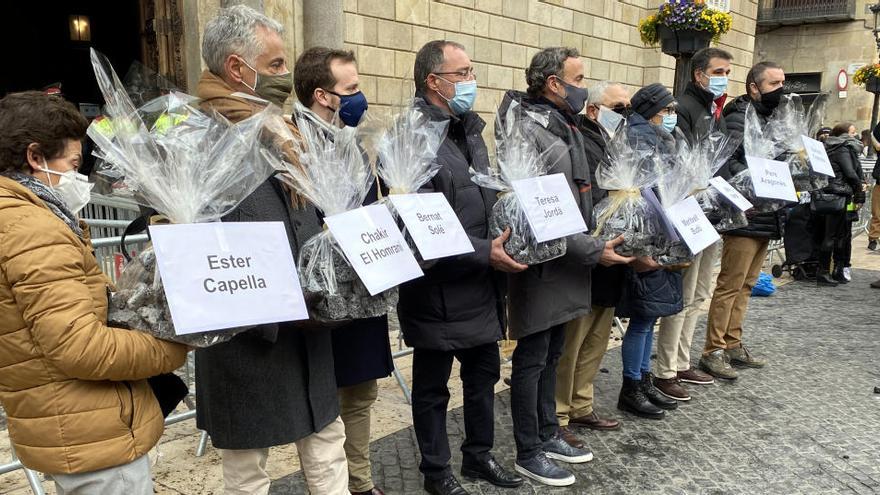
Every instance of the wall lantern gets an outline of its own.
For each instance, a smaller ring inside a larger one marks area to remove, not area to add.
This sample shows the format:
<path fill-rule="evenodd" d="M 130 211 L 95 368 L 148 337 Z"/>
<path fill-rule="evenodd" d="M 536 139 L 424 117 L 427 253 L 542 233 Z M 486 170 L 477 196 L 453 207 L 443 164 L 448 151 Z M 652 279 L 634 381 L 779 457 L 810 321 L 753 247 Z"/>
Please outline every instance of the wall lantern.
<path fill-rule="evenodd" d="M 83 42 L 87 42 L 91 40 L 90 22 L 88 16 L 82 15 L 70 15 L 70 36 L 72 41 Z"/>

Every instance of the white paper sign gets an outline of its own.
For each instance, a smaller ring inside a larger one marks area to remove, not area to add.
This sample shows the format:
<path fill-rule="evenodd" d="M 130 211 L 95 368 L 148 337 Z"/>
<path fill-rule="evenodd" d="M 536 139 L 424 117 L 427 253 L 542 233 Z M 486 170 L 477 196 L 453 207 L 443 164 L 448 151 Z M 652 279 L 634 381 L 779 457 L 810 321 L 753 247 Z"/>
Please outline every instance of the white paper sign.
<path fill-rule="evenodd" d="M 725 180 L 721 177 L 714 177 L 709 181 L 711 186 L 715 188 L 718 192 L 735 206 L 742 211 L 746 211 L 752 208 L 753 204 Z"/>
<path fill-rule="evenodd" d="M 719 240 L 720 236 L 707 218 L 696 200 L 692 195 L 685 199 L 667 208 L 666 213 L 691 251 L 695 255 Z"/>
<path fill-rule="evenodd" d="M 329 229 L 370 294 L 374 295 L 412 279 L 422 276 L 423 274 L 387 207 L 383 205 L 372 205 L 323 218 Z"/>
<path fill-rule="evenodd" d="M 821 142 L 804 135 L 801 137 L 812 168 L 815 172 L 834 177 L 834 172 L 825 148 Z"/>
<path fill-rule="evenodd" d="M 149 228 L 158 266 L 176 333 L 180 335 L 250 325 L 308 319 L 308 314 L 286 232 L 282 222 L 221 223 L 207 223 L 171 225 L 156 225 Z"/>
<path fill-rule="evenodd" d="M 751 175 L 756 196 L 764 198 L 778 199 L 797 203 L 798 199 L 787 163 L 779 161 L 766 159 L 757 157 L 747 156 L 746 159 Z"/>
<path fill-rule="evenodd" d="M 544 242 L 581 232 L 587 231 L 587 227 L 569 186 L 564 174 L 555 174 L 513 181 L 512 185 L 519 202 L 525 213 L 537 241 Z"/>
<path fill-rule="evenodd" d="M 423 194 L 394 194 L 388 196 L 394 207 L 406 226 L 408 232 L 418 248 L 423 259 L 427 260 L 473 252 L 474 248 L 452 207 L 442 193 L 425 193 Z"/>

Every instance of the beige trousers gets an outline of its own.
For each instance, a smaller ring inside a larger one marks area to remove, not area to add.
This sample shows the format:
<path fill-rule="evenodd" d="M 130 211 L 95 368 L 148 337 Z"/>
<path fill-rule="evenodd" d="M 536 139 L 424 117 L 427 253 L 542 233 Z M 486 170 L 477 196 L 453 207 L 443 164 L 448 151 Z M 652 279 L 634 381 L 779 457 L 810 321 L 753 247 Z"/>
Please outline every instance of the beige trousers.
<path fill-rule="evenodd" d="M 345 441 L 344 448 L 348 463 L 349 481 L 349 489 L 353 492 L 363 492 L 371 490 L 374 486 L 371 475 L 371 467 L 369 454 L 371 409 L 377 398 L 378 392 L 377 380 L 373 379 L 356 385 L 338 388 L 338 394 L 340 406 L 340 415 L 345 427 Z"/>
<path fill-rule="evenodd" d="M 684 371 L 690 368 L 690 351 L 693 335 L 705 301 L 711 296 L 714 268 L 722 249 L 722 242 L 718 241 L 697 255 L 690 266 L 683 273 L 683 290 L 684 306 L 682 311 L 677 314 L 662 318 L 657 339 L 655 371 L 656 376 L 663 379 L 674 378 L 679 371 Z"/>
<path fill-rule="evenodd" d="M 715 350 L 741 347 L 742 328 L 752 291 L 764 262 L 769 242 L 767 239 L 761 239 L 726 235 L 724 239 L 720 271 L 709 310 L 706 339 L 703 355 L 707 355 Z"/>
<path fill-rule="evenodd" d="M 565 340 L 563 350 L 557 368 L 555 396 L 556 400 L 556 413 L 560 426 L 567 426 L 570 419 L 586 416 L 593 412 L 593 382 L 607 348 L 615 309 L 593 306 L 590 314 L 567 323 L 565 327 Z"/>
<path fill-rule="evenodd" d="M 880 185 L 874 185 L 871 194 L 871 217 L 868 237 L 871 240 L 875 240 L 880 239 Z"/>
<path fill-rule="evenodd" d="M 295 442 L 302 467 L 310 493 L 315 494 L 348 495 L 348 473 L 344 449 L 345 435 L 342 419 L 338 418 L 320 431 Z M 224 495 L 268 495 L 271 480 L 266 470 L 269 449 L 254 449 L 240 450 L 220 449 L 225 489 Z"/>

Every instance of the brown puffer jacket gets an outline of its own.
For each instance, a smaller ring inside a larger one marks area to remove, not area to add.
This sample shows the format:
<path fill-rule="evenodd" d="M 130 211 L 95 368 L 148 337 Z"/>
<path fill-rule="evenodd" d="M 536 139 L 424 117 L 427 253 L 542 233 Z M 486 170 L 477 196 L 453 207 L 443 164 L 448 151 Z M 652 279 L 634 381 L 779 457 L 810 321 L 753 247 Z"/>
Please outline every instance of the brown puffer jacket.
<path fill-rule="evenodd" d="M 0 176 L 0 401 L 7 414 L 9 435 L 24 466 L 47 473 L 83 473 L 128 463 L 147 453 L 158 442 L 163 430 L 163 416 L 146 378 L 173 370 L 185 363 L 186 347 L 158 340 L 146 334 L 106 327 L 108 281 L 101 271 L 88 244 L 77 237 L 66 224 L 56 217 L 34 193 L 14 181 Z"/>

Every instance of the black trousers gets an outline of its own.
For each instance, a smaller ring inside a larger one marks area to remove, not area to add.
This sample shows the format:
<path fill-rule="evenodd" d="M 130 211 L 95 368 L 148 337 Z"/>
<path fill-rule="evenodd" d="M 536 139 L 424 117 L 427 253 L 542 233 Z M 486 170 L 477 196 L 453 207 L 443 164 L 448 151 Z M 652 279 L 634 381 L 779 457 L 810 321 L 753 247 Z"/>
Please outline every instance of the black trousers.
<path fill-rule="evenodd" d="M 448 383 L 454 358 L 460 362 L 460 376 L 463 386 L 465 439 L 461 446 L 464 464 L 481 462 L 487 459 L 494 442 L 494 386 L 500 378 L 500 357 L 497 343 L 489 343 L 472 348 L 450 351 L 415 349 L 413 355 L 412 415 L 414 428 L 421 455 L 420 470 L 426 478 L 439 479 L 451 474 L 449 463 L 451 455 L 446 425 L 447 408 L 450 397 Z"/>
<path fill-rule="evenodd" d="M 818 226 L 821 227 L 818 257 L 820 270 L 826 271 L 830 270 L 832 255 L 837 254 L 834 258 L 839 263 L 845 263 L 847 256 L 842 256 L 847 240 L 851 238 L 851 234 L 849 230 L 852 224 L 847 220 L 846 211 L 834 213 L 819 215 L 819 219 Z"/>
<path fill-rule="evenodd" d="M 511 409 L 514 434 L 517 450 L 517 460 L 527 460 L 540 453 L 544 442 L 554 434 L 558 427 L 555 398 L 556 370 L 564 345 L 564 325 L 560 324 L 544 331 L 519 339 L 512 357 L 511 398 Z"/>
<path fill-rule="evenodd" d="M 833 258 L 835 267 L 851 267 L 852 239 L 852 232 L 853 220 L 848 218 L 844 222 L 844 228 L 841 229 L 840 235 L 841 237 L 835 245 L 833 251 Z"/>

